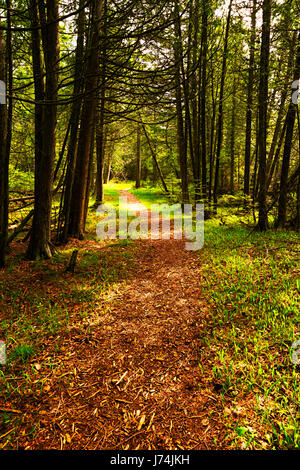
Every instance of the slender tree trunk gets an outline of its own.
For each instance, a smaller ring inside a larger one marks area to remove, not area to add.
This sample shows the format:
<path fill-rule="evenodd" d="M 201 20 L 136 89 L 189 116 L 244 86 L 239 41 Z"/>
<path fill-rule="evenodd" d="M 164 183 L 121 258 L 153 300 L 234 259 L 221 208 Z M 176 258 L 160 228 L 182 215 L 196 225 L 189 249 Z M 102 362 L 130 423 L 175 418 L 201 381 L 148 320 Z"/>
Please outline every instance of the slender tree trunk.
<path fill-rule="evenodd" d="M 290 160 L 293 138 L 297 104 L 293 103 L 293 100 L 291 99 L 288 110 L 287 119 L 287 123 L 283 156 L 281 173 L 280 188 L 280 194 L 278 204 L 278 216 L 276 226 L 280 227 L 284 227 L 286 223 L 287 213 L 287 184 L 290 164 Z M 294 81 L 299 80 L 300 74 L 300 34 L 299 32 L 298 41 L 298 45 L 295 69 L 294 74 Z M 294 89 L 292 93 L 294 95 Z"/>
<path fill-rule="evenodd" d="M 231 118 L 230 140 L 230 192 L 233 196 L 235 190 L 234 185 L 235 163 L 235 149 L 236 117 L 236 92 L 235 88 L 236 86 L 236 82 L 234 78 L 234 82 L 233 86 L 234 86 L 232 103 Z"/>
<path fill-rule="evenodd" d="M 276 151 L 269 170 L 267 182 L 267 191 L 272 181 L 273 175 L 275 174 L 274 180 L 273 183 L 273 190 L 276 184 L 276 183 L 280 177 L 278 170 L 279 166 L 279 159 L 283 142 L 284 140 L 286 130 L 287 122 L 287 117 L 284 122 L 284 124 L 281 130 L 280 134 Z"/>
<path fill-rule="evenodd" d="M 294 65 L 295 49 L 294 45 L 297 41 L 297 34 L 295 33 L 292 38 L 287 67 L 287 73 L 285 78 L 285 82 L 281 93 L 280 102 L 276 123 L 271 145 L 267 160 L 267 172 L 268 170 L 267 179 L 267 191 L 269 187 L 272 179 L 274 166 L 276 165 L 276 153 L 276 147 L 279 138 L 279 146 L 280 144 L 281 130 L 281 126 L 285 111 L 285 107 L 288 94 L 288 89 L 290 82 L 291 77 L 290 75 Z M 284 126 L 286 128 L 286 120 Z"/>
<path fill-rule="evenodd" d="M 163 176 L 160 166 L 159 166 L 155 151 L 154 150 L 150 139 L 148 133 L 144 124 L 142 124 L 142 127 L 149 146 L 150 151 L 154 162 L 154 167 L 157 171 L 158 173 L 164 189 L 167 194 L 169 194 L 169 191 Z"/>
<path fill-rule="evenodd" d="M 35 79 L 36 101 L 36 129 L 38 125 L 37 116 L 41 117 L 39 124 L 41 128 L 36 137 L 35 201 L 33 223 L 27 253 L 27 257 L 32 260 L 39 258 L 48 258 L 52 257 L 51 246 L 51 234 L 50 230 L 52 201 L 52 187 L 55 156 L 56 136 L 58 79 L 59 53 L 58 19 L 59 15 L 57 0 L 38 0 L 38 6 L 36 0 L 32 0 L 32 19 L 33 29 L 32 33 L 33 51 L 33 63 Z M 43 87 L 39 33 L 36 28 L 40 18 L 46 78 L 44 90 Z M 43 107 L 39 104 L 42 96 L 44 96 Z"/>
<path fill-rule="evenodd" d="M 74 75 L 73 100 L 70 121 L 70 137 L 68 146 L 67 161 L 67 167 L 64 188 L 62 198 L 62 210 L 59 224 L 58 237 L 62 242 L 66 242 L 68 236 L 69 228 L 70 206 L 71 202 L 77 152 L 77 141 L 80 118 L 82 100 L 80 97 L 80 93 L 83 88 L 83 75 L 82 66 L 84 54 L 84 39 L 85 17 L 86 16 L 84 7 L 85 0 L 80 0 L 79 7 L 80 7 L 80 11 L 77 22 L 78 28 Z"/>
<path fill-rule="evenodd" d="M 103 44 L 101 50 L 101 72 L 100 81 L 101 85 L 100 92 L 100 108 L 98 114 L 98 123 L 96 131 L 97 159 L 96 188 L 96 206 L 102 203 L 104 199 L 103 174 L 106 142 L 105 135 L 105 116 L 106 94 L 106 73 L 107 51 L 106 37 L 107 33 L 107 0 L 104 0 L 103 13 L 103 31 L 101 39 Z"/>
<path fill-rule="evenodd" d="M 300 231 L 300 173 L 299 173 L 297 181 L 296 200 L 296 208 L 295 227 L 296 231 Z M 300 117 L 299 108 L 297 108 L 297 114 L 298 134 L 298 140 L 299 158 L 300 156 Z"/>
<path fill-rule="evenodd" d="M 216 164 L 215 170 L 214 193 L 214 203 L 216 207 L 218 195 L 219 178 L 220 158 L 223 141 L 223 124 L 224 90 L 227 67 L 228 44 L 228 40 L 230 28 L 232 5 L 232 0 L 230 0 L 227 18 L 226 28 L 225 32 L 224 45 L 222 67 L 220 88 L 219 103 L 218 116 L 217 139 Z"/>
<path fill-rule="evenodd" d="M 137 189 L 141 187 L 141 131 L 140 124 L 138 124 L 137 129 L 137 160 L 136 165 L 137 163 L 136 172 L 136 187 Z"/>
<path fill-rule="evenodd" d="M 256 16 L 257 0 L 252 0 L 251 28 L 250 47 L 250 53 L 248 75 L 247 98 L 246 123 L 246 131 L 245 154 L 244 177 L 244 194 L 249 196 L 250 190 L 250 171 L 251 151 L 252 131 L 253 99 L 254 77 L 255 50 L 256 28 Z"/>
<path fill-rule="evenodd" d="M 182 46 L 181 39 L 181 33 L 179 7 L 178 0 L 176 0 L 174 13 L 175 19 L 175 30 L 176 38 L 174 44 L 175 72 L 176 100 L 177 126 L 177 142 L 181 176 L 182 203 L 186 203 L 189 201 L 188 180 L 187 150 L 187 142 L 186 138 L 182 102 L 181 67 L 182 60 L 181 47 Z"/>
<path fill-rule="evenodd" d="M 262 8 L 263 8 L 263 15 L 262 34 L 261 45 L 260 68 L 259 97 L 258 96 L 259 110 L 258 145 L 259 165 L 259 194 L 258 198 L 259 206 L 259 212 L 258 229 L 261 231 L 265 231 L 268 227 L 268 222 L 266 196 L 266 176 L 267 128 L 268 104 L 268 90 L 269 68 L 270 42 L 271 9 L 271 0 L 264 0 Z"/>
<path fill-rule="evenodd" d="M 85 228 L 88 213 L 90 197 L 91 185 L 92 168 L 94 163 L 94 154 L 95 142 L 96 126 L 96 122 L 93 128 L 91 144 L 90 151 L 87 181 L 85 199 L 84 197 L 85 202 L 84 213 L 84 226 Z"/>
<path fill-rule="evenodd" d="M 201 197 L 200 177 L 201 171 L 200 157 L 201 159 L 200 146 L 200 118 L 199 114 L 200 104 L 199 106 L 201 91 L 201 73 L 202 51 L 202 45 L 200 48 L 200 57 L 198 57 L 199 41 L 199 24 L 200 0 L 195 0 L 195 4 L 193 9 L 191 8 L 190 20 L 193 32 L 192 51 L 192 63 L 193 71 L 190 82 L 190 88 L 189 92 L 191 101 L 191 121 L 193 138 L 192 139 L 194 162 L 193 171 L 195 190 L 195 202 Z"/>
<path fill-rule="evenodd" d="M 96 201 L 95 205 L 97 206 L 104 201 L 104 188 L 103 183 L 104 163 L 105 157 L 106 139 L 106 135 L 104 121 L 104 116 L 105 108 L 104 110 L 105 102 L 105 98 L 101 92 L 102 95 L 100 105 L 100 109 L 98 112 L 98 116 L 96 130 L 96 148 L 97 160 L 96 183 Z"/>
<path fill-rule="evenodd" d="M 202 51 L 202 61 L 201 84 L 200 113 L 200 123 L 201 127 L 200 132 L 201 149 L 202 177 L 202 194 L 203 198 L 206 198 L 207 192 L 207 161 L 206 163 L 207 156 L 206 129 L 206 99 L 207 77 L 207 39 L 208 17 L 208 8 L 206 0 L 202 0 L 202 31 L 201 35 Z"/>
<path fill-rule="evenodd" d="M 211 207 L 211 203 L 213 194 L 213 180 L 214 158 L 214 154 L 215 156 L 214 147 L 215 128 L 216 110 L 216 101 L 214 97 L 214 80 L 213 71 L 212 69 L 211 91 L 212 110 L 210 128 L 210 132 L 209 155 L 209 181 L 208 196 L 209 204 Z"/>
<path fill-rule="evenodd" d="M 106 183 L 107 185 L 110 181 L 111 171 L 111 167 L 112 165 L 110 160 L 108 163 L 107 172 Z"/>
<path fill-rule="evenodd" d="M 107 134 L 104 127 L 104 107 L 105 99 L 102 93 L 102 97 L 100 105 L 100 110 L 98 114 L 98 122 L 96 130 L 96 139 L 97 161 L 96 188 L 96 206 L 104 202 L 104 187 L 103 183 L 104 163 L 105 159 L 106 139 Z"/>
<path fill-rule="evenodd" d="M 90 155 L 92 141 L 93 129 L 96 117 L 98 76 L 100 39 L 100 23 L 102 16 L 103 0 L 94 0 L 91 5 L 92 9 L 91 22 L 91 37 L 87 60 L 87 64 L 85 94 L 81 118 L 75 173 L 73 187 L 70 210 L 69 236 L 80 239 L 84 238 L 85 224 L 85 213 L 88 178 Z"/>
<path fill-rule="evenodd" d="M 6 44 L 7 66 L 8 85 L 7 89 L 8 93 L 8 111 L 7 134 L 6 143 L 7 161 L 7 165 L 9 165 L 11 147 L 12 135 L 12 130 L 13 108 L 13 62 L 12 43 L 11 20 L 11 0 L 6 0 L 7 12 L 7 23 Z"/>
<path fill-rule="evenodd" d="M 5 255 L 7 243 L 8 219 L 8 173 L 9 165 L 7 147 L 7 117 L 8 119 L 6 100 L 6 74 L 5 45 L 1 29 L 0 31 L 0 85 L 1 89 L 0 114 L 0 193 L 0 268 L 4 267 L 5 263 Z"/>

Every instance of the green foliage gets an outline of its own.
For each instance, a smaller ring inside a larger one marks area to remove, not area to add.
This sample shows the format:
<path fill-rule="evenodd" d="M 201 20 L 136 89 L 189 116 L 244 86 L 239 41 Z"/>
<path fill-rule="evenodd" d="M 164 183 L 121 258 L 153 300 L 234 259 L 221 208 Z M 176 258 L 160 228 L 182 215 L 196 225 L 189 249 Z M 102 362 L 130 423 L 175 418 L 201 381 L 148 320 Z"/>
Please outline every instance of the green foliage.
<path fill-rule="evenodd" d="M 10 164 L 10 178 L 9 182 L 11 191 L 20 191 L 33 190 L 34 186 L 34 174 L 30 172 L 21 170 L 17 168 L 12 164 Z"/>
<path fill-rule="evenodd" d="M 21 361 L 23 364 L 27 362 L 34 355 L 35 351 L 33 346 L 25 344 L 26 345 L 21 345 L 13 349 L 9 355 L 8 360 L 10 363 L 16 361 Z"/>
<path fill-rule="evenodd" d="M 231 414 L 226 421 L 229 439 L 234 448 L 262 449 L 267 448 L 277 449 L 300 448 L 297 404 L 300 399 L 297 367 L 290 360 L 291 344 L 299 338 L 300 312 L 299 286 L 297 282 L 297 257 L 299 242 L 296 235 L 282 231 L 272 232 L 266 234 L 250 233 L 240 226 L 237 218 L 233 218 L 221 227 L 218 220 L 209 220 L 206 225 L 205 246 L 199 257 L 203 271 L 202 277 L 203 293 L 209 303 L 211 312 L 207 324 L 205 343 L 207 352 L 203 354 L 201 362 L 212 369 L 213 375 L 223 394 L 225 402 L 230 401 Z M 234 415 L 236 408 L 238 412 L 234 420 Z"/>

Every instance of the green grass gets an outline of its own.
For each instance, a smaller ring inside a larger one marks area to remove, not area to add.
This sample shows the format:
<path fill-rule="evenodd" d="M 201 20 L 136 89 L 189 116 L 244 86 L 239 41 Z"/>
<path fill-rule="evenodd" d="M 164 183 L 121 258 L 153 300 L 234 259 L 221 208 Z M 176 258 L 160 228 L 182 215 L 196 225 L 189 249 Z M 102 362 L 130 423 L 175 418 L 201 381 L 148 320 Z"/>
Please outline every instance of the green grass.
<path fill-rule="evenodd" d="M 264 234 L 250 232 L 241 226 L 237 217 L 230 217 L 226 211 L 227 217 L 225 224 L 221 226 L 219 220 L 214 219 L 206 223 L 205 246 L 200 255 L 200 260 L 203 271 L 201 282 L 203 289 L 203 294 L 209 303 L 210 313 L 207 323 L 207 335 L 202 338 L 204 373 L 211 369 L 225 408 L 229 402 L 230 414 L 225 419 L 228 430 L 228 441 L 232 447 L 256 449 L 268 448 L 275 449 L 300 448 L 299 419 L 300 388 L 299 383 L 299 367 L 291 363 L 291 346 L 293 341 L 300 338 L 299 267 L 299 238 L 297 234 L 283 231 L 271 231 Z M 235 414 L 240 407 L 240 413 Z"/>
<path fill-rule="evenodd" d="M 93 314 L 99 303 L 101 296 L 118 282 L 122 282 L 127 276 L 128 266 L 132 266 L 134 248 L 130 240 L 108 240 L 104 243 L 97 239 L 96 226 L 99 221 L 94 205 L 95 201 L 90 199 L 86 239 L 89 244 L 79 247 L 79 253 L 75 272 L 72 276 L 65 274 L 65 269 L 76 246 L 70 243 L 65 246 L 60 246 L 50 261 L 36 261 L 29 264 L 23 259 L 24 253 L 9 258 L 5 277 L 0 278 L 0 304 L 2 313 L 0 317 L 0 338 L 6 341 L 9 365 L 30 359 L 34 354 L 38 352 L 45 338 L 67 329 L 74 322 Z M 119 184 L 113 183 L 105 187 L 105 195 L 107 202 L 111 203 L 118 207 L 119 197 L 118 190 L 131 187 L 131 184 Z M 23 264 L 24 277 L 19 275 L 19 268 Z M 99 250 L 100 245 L 107 247 L 105 251 Z M 32 351 L 28 355 L 25 351 Z"/>
<path fill-rule="evenodd" d="M 150 188 L 146 187 L 141 187 L 143 188 L 136 189 L 132 189 L 131 191 L 139 201 L 143 204 L 149 209 L 150 209 L 152 204 L 159 204 L 173 203 L 177 202 L 171 198 L 173 197 L 168 197 L 161 189 L 154 187 Z"/>
<path fill-rule="evenodd" d="M 300 337 L 299 266 L 299 236 L 293 232 L 272 231 L 262 234 L 247 229 L 252 217 L 235 208 L 222 207 L 218 212 L 218 216 L 206 222 L 204 248 L 198 253 L 202 276 L 199 280 L 208 312 L 204 327 L 205 334 L 201 339 L 201 355 L 199 359 L 199 370 L 209 387 L 214 387 L 219 398 L 215 411 L 221 413 L 227 432 L 223 448 L 248 449 L 281 449 L 300 448 L 299 424 L 300 409 L 299 367 L 291 362 L 291 344 Z M 79 247 L 78 263 L 74 275 L 66 275 L 64 271 L 73 250 L 79 246 L 71 244 L 59 248 L 52 260 L 27 264 L 19 254 L 9 259 L 9 266 L 0 281 L 0 338 L 7 342 L 8 367 L 0 370 L 0 391 L 5 400 L 32 391 L 34 379 L 24 365 L 33 363 L 48 342 L 54 341 L 58 351 L 60 347 L 59 336 L 73 325 L 91 318 L 95 321 L 106 312 L 103 298 L 118 284 L 126 280 L 129 267 L 134 263 L 135 242 L 128 240 L 105 241 L 106 249 L 100 251 L 96 233 L 96 226 L 99 220 L 94 207 L 95 201 L 91 199 L 87 226 L 88 232 L 85 243 Z M 133 184 L 111 183 L 105 186 L 105 200 L 118 208 L 119 190 L 130 188 L 137 198 L 147 207 L 168 202 L 165 195 L 157 188 L 133 189 Z M 2 413 L 1 434 L 17 423 L 18 417 Z M 50 356 L 45 362 L 49 369 L 57 367 L 56 359 Z M 14 432 L 7 437 L 13 441 Z"/>
<path fill-rule="evenodd" d="M 94 310 L 98 305 L 101 295 L 112 287 L 114 283 L 119 282 L 126 278 L 128 266 L 132 264 L 133 255 L 125 250 L 132 248 L 128 245 L 124 244 L 110 247 L 108 252 L 102 253 L 83 250 L 80 254 L 74 275 L 70 276 L 63 273 L 69 257 L 63 250 L 50 261 L 46 263 L 38 262 L 32 264 L 31 271 L 32 275 L 43 272 L 43 278 L 48 287 L 46 289 L 43 283 L 36 285 L 34 290 L 23 291 L 16 281 L 11 280 L 8 286 L 6 281 L 6 289 L 1 289 L 1 302 L 5 306 L 5 314 L 1 316 L 0 325 L 0 337 L 5 339 L 9 353 L 9 363 L 13 363 L 17 360 L 23 358 L 22 351 L 34 344 L 36 351 L 43 343 L 43 339 L 69 327 L 70 323 L 92 314 Z"/>

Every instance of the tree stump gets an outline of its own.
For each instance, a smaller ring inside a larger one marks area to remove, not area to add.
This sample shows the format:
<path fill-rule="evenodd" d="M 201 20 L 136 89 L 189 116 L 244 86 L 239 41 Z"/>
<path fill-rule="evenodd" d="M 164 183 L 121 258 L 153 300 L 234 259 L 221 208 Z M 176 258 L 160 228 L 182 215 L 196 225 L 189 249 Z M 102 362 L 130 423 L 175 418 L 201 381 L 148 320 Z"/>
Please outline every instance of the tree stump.
<path fill-rule="evenodd" d="M 78 252 L 78 250 L 74 250 L 71 256 L 70 262 L 69 263 L 67 267 L 65 272 L 69 272 L 74 273 L 75 268 L 77 260 Z"/>

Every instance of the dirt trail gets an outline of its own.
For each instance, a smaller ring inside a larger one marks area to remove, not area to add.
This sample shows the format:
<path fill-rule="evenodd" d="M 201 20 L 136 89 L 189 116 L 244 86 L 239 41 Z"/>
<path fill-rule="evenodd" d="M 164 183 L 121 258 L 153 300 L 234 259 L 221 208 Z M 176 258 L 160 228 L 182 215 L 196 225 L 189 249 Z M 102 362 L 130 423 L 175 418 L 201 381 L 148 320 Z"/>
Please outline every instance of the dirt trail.
<path fill-rule="evenodd" d="M 207 378 L 203 376 L 199 367 L 201 352 L 201 339 L 205 334 L 203 323 L 208 312 L 201 290 L 201 273 L 198 254 L 185 251 L 184 241 L 164 240 L 138 242 L 134 272 L 128 281 L 115 290 L 106 301 L 106 314 L 101 316 L 85 330 L 73 328 L 64 340 L 64 348 L 58 353 L 63 359 L 63 368 L 56 372 L 54 382 L 42 396 L 36 409 L 37 418 L 41 419 L 41 426 L 29 448 L 34 449 L 51 448 L 74 449 L 201 449 L 216 448 L 218 439 L 224 431 L 215 412 L 217 400 L 212 392 Z M 130 194 L 129 202 L 136 203 L 136 199 Z"/>

